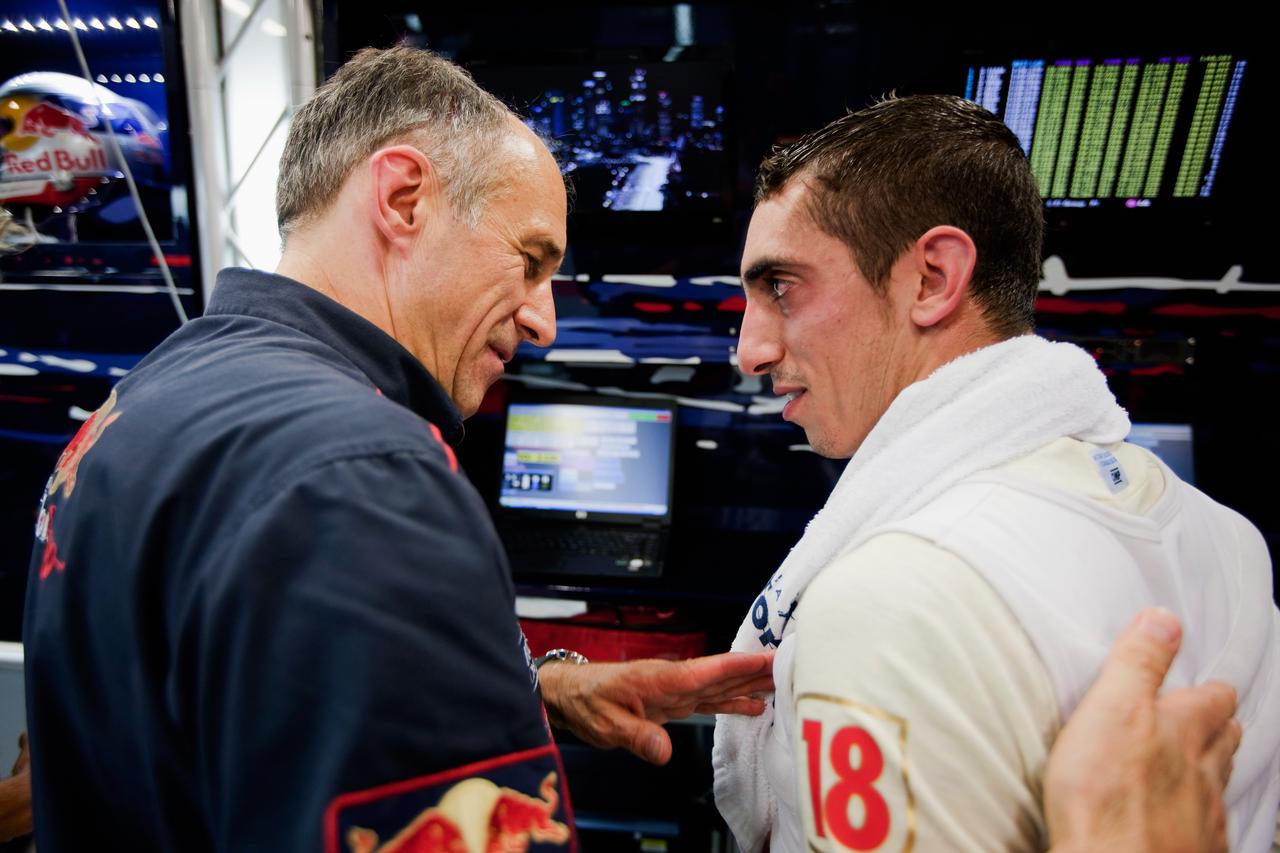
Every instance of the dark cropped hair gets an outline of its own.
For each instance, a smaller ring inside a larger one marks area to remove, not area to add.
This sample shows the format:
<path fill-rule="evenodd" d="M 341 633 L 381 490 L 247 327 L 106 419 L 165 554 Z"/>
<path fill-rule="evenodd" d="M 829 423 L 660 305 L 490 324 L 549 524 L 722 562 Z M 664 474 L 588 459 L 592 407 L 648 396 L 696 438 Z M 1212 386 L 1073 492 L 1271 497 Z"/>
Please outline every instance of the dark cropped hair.
<path fill-rule="evenodd" d="M 1004 338 L 1025 333 L 1034 328 L 1034 305 L 1040 277 L 1044 213 L 1037 183 L 1015 135 L 1004 123 L 979 105 L 953 95 L 891 97 L 842 117 L 786 147 L 775 150 L 761 163 L 755 187 L 756 205 L 768 199 L 798 178 L 810 185 L 808 208 L 818 228 L 847 244 L 861 273 L 883 294 L 892 265 L 921 234 L 938 225 L 950 225 L 965 231 L 975 242 L 977 257 L 970 292 L 992 331 Z"/>

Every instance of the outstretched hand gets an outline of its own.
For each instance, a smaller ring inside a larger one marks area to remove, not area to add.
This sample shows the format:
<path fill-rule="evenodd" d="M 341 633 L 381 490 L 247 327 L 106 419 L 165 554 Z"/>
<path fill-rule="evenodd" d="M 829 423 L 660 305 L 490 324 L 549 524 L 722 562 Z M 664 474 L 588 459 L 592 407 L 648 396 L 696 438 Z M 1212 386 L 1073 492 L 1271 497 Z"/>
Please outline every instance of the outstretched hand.
<path fill-rule="evenodd" d="M 673 748 L 662 723 L 694 714 L 722 713 L 756 715 L 764 712 L 766 702 L 750 695 L 773 690 L 772 653 L 728 653 L 682 661 L 642 660 L 620 663 L 594 663 L 590 664 L 548 663 L 539 672 L 543 700 L 552 724 L 569 730 L 587 743 L 603 748 L 624 747 L 647 761 L 660 765 L 669 762 Z"/>
<path fill-rule="evenodd" d="M 1168 851 L 1174 853 L 1227 850 L 1224 792 L 1242 733 L 1235 719 L 1236 695 L 1231 687 L 1218 681 L 1157 695 L 1181 641 L 1181 629 L 1173 614 L 1155 609 L 1142 612 L 1120 635 L 1099 676 L 1056 741 L 1047 767 L 1045 782 L 1046 814 L 1053 851 Z"/>

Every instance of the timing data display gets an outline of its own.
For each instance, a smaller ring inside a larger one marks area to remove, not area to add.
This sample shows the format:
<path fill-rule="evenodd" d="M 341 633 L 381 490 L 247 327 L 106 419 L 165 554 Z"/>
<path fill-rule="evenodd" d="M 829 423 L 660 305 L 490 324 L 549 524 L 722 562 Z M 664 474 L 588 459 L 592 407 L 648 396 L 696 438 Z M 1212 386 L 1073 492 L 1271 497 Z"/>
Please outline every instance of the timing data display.
<path fill-rule="evenodd" d="M 581 404 L 513 404 L 509 406 L 499 502 L 503 507 L 633 515 L 666 516 L 669 511 L 673 419 L 670 410 Z"/>
<path fill-rule="evenodd" d="M 1048 207 L 1149 206 L 1156 200 L 1208 198 L 1213 195 L 1249 63 L 1243 58 L 1225 53 L 1198 55 L 1118 56 L 1052 59 L 1018 59 L 1003 65 L 970 66 L 964 95 L 1002 118 L 1020 140 Z"/>

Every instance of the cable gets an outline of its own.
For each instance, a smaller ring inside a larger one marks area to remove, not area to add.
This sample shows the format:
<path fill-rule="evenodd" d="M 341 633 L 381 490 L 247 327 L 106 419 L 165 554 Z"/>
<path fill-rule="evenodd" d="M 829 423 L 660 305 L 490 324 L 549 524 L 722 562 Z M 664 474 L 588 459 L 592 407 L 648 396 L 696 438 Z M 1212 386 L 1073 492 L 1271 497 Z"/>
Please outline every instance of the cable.
<path fill-rule="evenodd" d="M 83 51 L 67 5 L 66 0 L 58 0 L 82 73 L 97 103 L 106 128 L 109 144 L 113 155 L 121 166 L 128 188 L 136 206 L 148 242 L 157 261 L 175 310 L 183 324 L 189 321 L 183 306 L 169 267 L 147 216 L 130 167 L 120 148 L 110 121 L 110 110 L 102 100 Z"/>

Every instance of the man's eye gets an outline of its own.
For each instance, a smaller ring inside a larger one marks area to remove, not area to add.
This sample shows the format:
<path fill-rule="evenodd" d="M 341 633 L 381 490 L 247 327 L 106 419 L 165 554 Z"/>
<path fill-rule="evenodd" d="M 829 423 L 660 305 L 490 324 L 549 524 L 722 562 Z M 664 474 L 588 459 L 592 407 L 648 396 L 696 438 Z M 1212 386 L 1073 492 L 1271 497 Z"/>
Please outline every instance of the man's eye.
<path fill-rule="evenodd" d="M 526 276 L 531 279 L 536 277 L 540 268 L 539 260 L 532 256 L 533 255 L 525 254 L 526 264 Z"/>
<path fill-rule="evenodd" d="M 776 279 L 769 279 L 765 282 L 774 300 L 781 300 L 791 288 L 792 283 Z"/>

